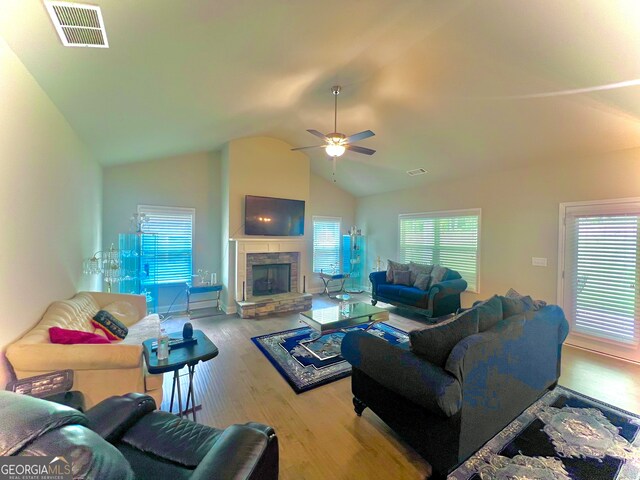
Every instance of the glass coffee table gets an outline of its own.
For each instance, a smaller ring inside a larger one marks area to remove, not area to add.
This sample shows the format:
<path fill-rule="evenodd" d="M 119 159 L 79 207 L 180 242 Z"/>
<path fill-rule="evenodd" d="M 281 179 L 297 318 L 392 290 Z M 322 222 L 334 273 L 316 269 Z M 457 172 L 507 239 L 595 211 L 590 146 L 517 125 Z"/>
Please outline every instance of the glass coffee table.
<path fill-rule="evenodd" d="M 389 319 L 389 311 L 363 302 L 347 303 L 342 302 L 340 305 L 301 312 L 298 319 L 313 328 L 316 332 L 309 340 L 299 341 L 300 345 L 316 358 L 324 360 L 338 356 L 340 353 L 326 352 L 323 348 L 316 345 L 322 337 L 358 325 L 368 323 L 365 332 L 378 323 Z"/>

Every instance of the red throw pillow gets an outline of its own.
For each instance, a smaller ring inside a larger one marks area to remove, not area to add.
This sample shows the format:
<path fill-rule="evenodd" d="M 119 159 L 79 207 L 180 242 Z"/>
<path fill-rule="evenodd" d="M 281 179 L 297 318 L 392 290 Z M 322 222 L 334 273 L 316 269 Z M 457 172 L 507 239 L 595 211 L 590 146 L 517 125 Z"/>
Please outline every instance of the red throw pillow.
<path fill-rule="evenodd" d="M 110 344 L 110 341 L 106 338 L 96 334 L 82 331 L 64 329 L 57 327 L 49 327 L 49 334 L 51 343 L 60 344 Z"/>

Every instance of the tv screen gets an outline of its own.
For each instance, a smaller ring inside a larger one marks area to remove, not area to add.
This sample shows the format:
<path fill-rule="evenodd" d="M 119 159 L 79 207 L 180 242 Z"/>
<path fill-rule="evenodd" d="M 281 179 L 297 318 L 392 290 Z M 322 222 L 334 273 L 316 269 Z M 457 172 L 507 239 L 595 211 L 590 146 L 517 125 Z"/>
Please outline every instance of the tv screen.
<path fill-rule="evenodd" d="M 245 195 L 245 235 L 252 235 L 277 236 L 300 236 L 304 235 L 304 218 L 305 202 L 301 200 L 275 198 Z"/>

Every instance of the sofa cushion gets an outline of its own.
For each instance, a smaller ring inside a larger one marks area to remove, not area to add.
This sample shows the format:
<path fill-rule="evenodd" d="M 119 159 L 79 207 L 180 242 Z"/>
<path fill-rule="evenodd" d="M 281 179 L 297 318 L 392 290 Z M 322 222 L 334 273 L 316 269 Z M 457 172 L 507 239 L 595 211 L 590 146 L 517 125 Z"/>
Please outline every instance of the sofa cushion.
<path fill-rule="evenodd" d="M 414 287 L 425 291 L 429 288 L 431 281 L 431 275 L 423 273 L 418 273 L 416 277 L 416 279 L 413 285 Z"/>
<path fill-rule="evenodd" d="M 81 331 L 64 329 L 57 327 L 50 327 L 49 330 L 50 339 L 51 343 L 58 344 L 108 344 L 111 342 L 106 338 L 92 333 Z"/>
<path fill-rule="evenodd" d="M 412 285 L 411 280 L 411 272 L 409 271 L 398 270 L 393 272 L 393 283 L 396 285 L 401 285 L 410 286 Z"/>
<path fill-rule="evenodd" d="M 414 287 L 402 286 L 397 292 L 402 303 L 408 304 L 408 305 L 426 308 L 428 295 L 426 291 Z"/>
<path fill-rule="evenodd" d="M 502 303 L 500 299 L 497 295 L 495 295 L 487 300 L 476 305 L 473 308 L 477 309 L 479 314 L 479 332 L 483 332 L 491 328 L 503 319 Z"/>
<path fill-rule="evenodd" d="M 418 274 L 425 274 L 430 275 L 433 269 L 433 265 L 420 264 L 413 262 L 409 262 L 409 270 L 411 273 L 411 282 L 415 284 Z"/>
<path fill-rule="evenodd" d="M 160 331 L 160 322 L 158 314 L 150 314 L 145 317 L 130 327 L 126 338 L 120 343 L 126 345 L 141 345 L 143 341 L 152 338 L 157 338 Z"/>
<path fill-rule="evenodd" d="M 121 322 L 128 327 L 136 323 L 139 319 L 139 313 L 135 306 L 128 302 L 124 301 L 117 301 L 103 307 L 102 309 L 108 312 Z"/>
<path fill-rule="evenodd" d="M 503 318 L 505 318 L 528 311 L 533 309 L 533 302 L 531 297 L 512 298 L 501 296 L 500 295 L 500 299 L 502 303 Z"/>
<path fill-rule="evenodd" d="M 432 270 L 431 273 L 432 280 L 431 281 L 432 285 L 435 284 L 442 282 L 447 274 L 449 270 L 445 267 L 443 267 L 439 265 L 434 265 Z"/>
<path fill-rule="evenodd" d="M 409 264 L 404 264 L 400 263 L 390 260 L 387 261 L 386 281 L 389 283 L 393 283 L 394 273 L 395 270 L 404 271 L 409 271 Z"/>
<path fill-rule="evenodd" d="M 100 310 L 93 318 L 93 325 L 97 328 L 102 329 L 110 340 L 120 340 L 125 338 L 128 332 L 128 330 L 126 326 L 116 318 L 108 312 L 104 310 Z"/>
<path fill-rule="evenodd" d="M 478 327 L 479 317 L 477 309 L 471 309 L 466 311 L 451 321 L 447 322 L 423 329 L 411 331 L 409 335 L 412 351 L 432 363 L 443 368 L 451 351 L 459 341 L 468 336 L 478 332 Z"/>

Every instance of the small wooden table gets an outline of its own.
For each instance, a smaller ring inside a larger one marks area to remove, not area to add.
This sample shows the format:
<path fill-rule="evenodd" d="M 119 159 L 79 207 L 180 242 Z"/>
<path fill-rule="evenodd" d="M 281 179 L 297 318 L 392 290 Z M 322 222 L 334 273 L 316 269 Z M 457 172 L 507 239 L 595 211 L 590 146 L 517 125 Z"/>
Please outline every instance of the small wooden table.
<path fill-rule="evenodd" d="M 217 356 L 219 352 L 217 346 L 200 330 L 193 330 L 193 336 L 198 342 L 185 346 L 171 348 L 168 359 L 158 360 L 157 351 L 153 351 L 153 344 L 158 339 L 148 339 L 143 342 L 143 351 L 149 374 L 161 374 L 172 371 L 174 372 L 169 412 L 173 409 L 174 394 L 177 388 L 178 398 L 179 416 L 193 414 L 193 420 L 196 421 L 196 411 L 201 405 L 196 406 L 193 380 L 195 373 L 195 366 L 201 361 L 207 361 Z M 181 388 L 179 378 L 179 372 L 184 366 L 188 366 L 189 384 L 188 393 L 184 410 L 182 406 Z M 182 338 L 182 332 L 168 334 L 171 339 Z M 191 408 L 188 407 L 191 402 Z"/>

